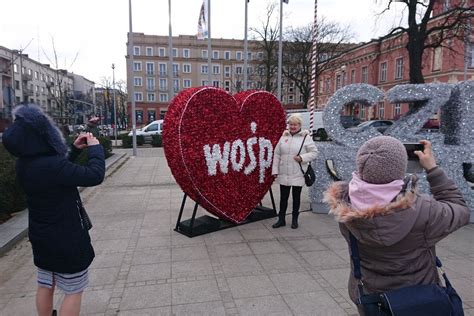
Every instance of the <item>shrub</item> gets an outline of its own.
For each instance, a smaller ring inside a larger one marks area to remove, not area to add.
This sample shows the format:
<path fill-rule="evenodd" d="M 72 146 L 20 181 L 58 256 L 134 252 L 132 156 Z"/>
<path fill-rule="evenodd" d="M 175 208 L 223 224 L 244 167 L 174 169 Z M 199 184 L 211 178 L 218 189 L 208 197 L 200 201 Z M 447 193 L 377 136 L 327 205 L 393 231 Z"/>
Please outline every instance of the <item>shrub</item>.
<path fill-rule="evenodd" d="M 2 222 L 2 218 L 5 220 L 9 218 L 9 214 L 26 209 L 26 197 L 16 178 L 15 165 L 15 158 L 8 153 L 0 142 L 0 214 L 0 222 Z"/>
<path fill-rule="evenodd" d="M 122 147 L 125 148 L 131 148 L 133 147 L 132 140 L 132 136 L 126 136 L 126 137 L 122 139 Z M 137 142 L 137 146 L 139 146 L 143 145 L 145 141 L 144 136 L 136 136 Z"/>
<path fill-rule="evenodd" d="M 161 147 L 163 146 L 162 141 L 162 135 L 152 135 L 152 141 L 151 143 L 153 147 Z"/>

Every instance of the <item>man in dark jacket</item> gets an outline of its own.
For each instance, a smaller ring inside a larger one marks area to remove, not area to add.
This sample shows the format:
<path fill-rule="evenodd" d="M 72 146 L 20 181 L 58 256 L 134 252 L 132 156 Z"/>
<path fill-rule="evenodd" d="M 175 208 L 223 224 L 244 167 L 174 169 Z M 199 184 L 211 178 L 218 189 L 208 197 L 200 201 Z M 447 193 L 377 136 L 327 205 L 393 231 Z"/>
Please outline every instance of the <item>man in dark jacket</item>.
<path fill-rule="evenodd" d="M 50 118 L 36 105 L 18 105 L 14 110 L 15 121 L 5 132 L 3 136 L 4 146 L 10 153 L 18 158 L 16 166 L 17 177 L 26 194 L 29 213 L 29 238 L 32 244 L 34 263 L 38 268 L 38 286 L 36 304 L 39 315 L 52 315 L 54 287 L 58 286 L 66 294 L 59 314 L 79 315 L 82 293 L 88 282 L 87 270 L 95 255 L 92 247 L 77 186 L 95 186 L 103 181 L 105 172 L 104 151 L 96 138 L 91 134 L 81 134 L 74 142 L 69 153 L 65 142 L 60 131 Z M 88 165 L 82 166 L 72 163 L 84 147 L 88 147 Z"/>

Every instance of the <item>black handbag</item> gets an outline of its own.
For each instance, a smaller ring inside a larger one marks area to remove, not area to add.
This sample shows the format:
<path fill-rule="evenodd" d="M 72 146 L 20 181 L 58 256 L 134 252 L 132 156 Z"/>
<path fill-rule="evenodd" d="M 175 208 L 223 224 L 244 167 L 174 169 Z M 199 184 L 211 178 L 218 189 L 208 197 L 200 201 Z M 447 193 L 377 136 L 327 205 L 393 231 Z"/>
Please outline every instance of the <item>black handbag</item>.
<path fill-rule="evenodd" d="M 351 257 L 353 263 L 354 271 L 354 276 L 358 282 L 359 297 L 355 303 L 364 310 L 365 316 L 464 316 L 461 299 L 452 286 L 442 268 L 441 261 L 436 256 L 436 265 L 442 272 L 446 287 L 443 287 L 436 284 L 408 286 L 399 289 L 381 293 L 369 294 L 364 294 L 362 278 L 360 266 L 360 259 L 357 241 L 351 232 L 350 235 Z"/>
<path fill-rule="evenodd" d="M 81 201 L 80 200 L 76 200 L 77 204 L 78 212 L 80 220 L 81 226 L 84 230 L 90 230 L 93 226 L 89 217 Z"/>
<path fill-rule="evenodd" d="M 315 180 L 315 174 L 313 169 L 310 162 L 309 164 L 308 162 L 308 167 L 305 173 L 300 162 L 298 162 L 301 170 L 304 176 L 306 186 L 310 187 L 311 186 L 314 184 Z M 302 143 L 297 155 L 299 156 L 305 141 L 307 135 L 305 135 Z"/>

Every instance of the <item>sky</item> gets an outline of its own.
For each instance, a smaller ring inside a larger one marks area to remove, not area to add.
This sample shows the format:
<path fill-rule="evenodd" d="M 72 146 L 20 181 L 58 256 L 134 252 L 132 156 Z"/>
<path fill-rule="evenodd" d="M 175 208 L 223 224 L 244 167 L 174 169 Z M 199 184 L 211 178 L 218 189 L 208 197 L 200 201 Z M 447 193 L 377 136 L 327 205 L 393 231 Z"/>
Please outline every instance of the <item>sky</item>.
<path fill-rule="evenodd" d="M 23 49 L 31 58 L 81 75 L 99 84 L 112 78 L 112 63 L 115 64 L 115 81 L 126 80 L 125 60 L 127 33 L 129 29 L 129 13 L 128 0 L 23 0 L 21 1 L 2 1 L 2 15 L 0 19 L 0 45 L 12 49 Z M 398 22 L 402 4 L 396 4 L 394 10 L 377 19 L 377 13 L 382 12 L 384 0 L 318 0 L 318 20 L 323 16 L 327 19 L 350 27 L 354 34 L 354 42 L 363 42 L 382 35 Z M 245 0 L 211 0 L 211 38 L 225 38 L 244 39 L 244 18 Z M 168 35 L 168 0 L 132 0 L 133 31 L 153 35 Z M 197 31 L 197 23 L 202 0 L 171 0 L 173 35 L 195 35 Z M 283 4 L 283 28 L 307 25 L 314 22 L 314 0 L 289 0 L 289 4 Z M 248 4 L 248 27 L 257 27 L 265 16 L 267 4 L 276 0 L 251 0 Z M 57 62 L 53 56 L 56 50 Z M 276 19 L 280 15 L 277 10 Z"/>

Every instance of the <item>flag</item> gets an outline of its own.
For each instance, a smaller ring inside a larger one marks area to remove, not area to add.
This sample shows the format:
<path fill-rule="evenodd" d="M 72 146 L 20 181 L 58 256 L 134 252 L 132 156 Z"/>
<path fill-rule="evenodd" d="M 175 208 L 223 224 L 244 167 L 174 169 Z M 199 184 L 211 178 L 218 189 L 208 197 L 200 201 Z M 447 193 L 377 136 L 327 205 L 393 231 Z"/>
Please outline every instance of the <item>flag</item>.
<path fill-rule="evenodd" d="M 207 22 L 208 12 L 208 2 L 207 0 L 203 0 L 199 16 L 198 25 L 198 29 L 197 38 L 200 39 L 204 39 L 208 37 L 208 26 Z"/>

